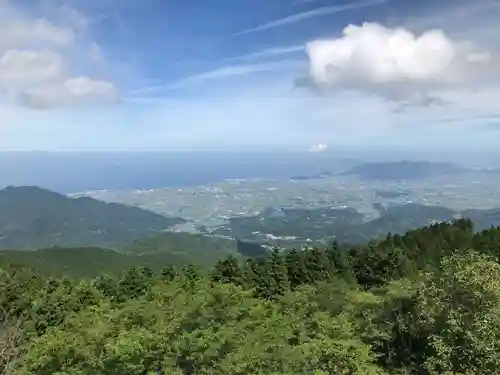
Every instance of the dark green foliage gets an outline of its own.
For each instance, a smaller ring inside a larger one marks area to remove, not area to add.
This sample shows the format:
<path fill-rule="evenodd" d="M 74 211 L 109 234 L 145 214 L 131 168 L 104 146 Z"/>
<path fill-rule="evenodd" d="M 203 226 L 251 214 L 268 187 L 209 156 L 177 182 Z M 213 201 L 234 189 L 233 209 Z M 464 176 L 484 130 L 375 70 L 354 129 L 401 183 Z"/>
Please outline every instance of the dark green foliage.
<path fill-rule="evenodd" d="M 259 259 L 247 262 L 246 279 L 246 286 L 254 289 L 254 293 L 257 297 L 270 300 L 273 300 L 283 295 L 289 286 L 286 264 L 279 250 L 275 248 L 267 259 Z"/>
<path fill-rule="evenodd" d="M 118 284 L 118 296 L 119 300 L 124 301 L 131 298 L 137 298 L 140 296 L 146 294 L 150 290 L 152 278 L 152 273 L 144 272 L 144 270 L 133 267 L 124 275 Z"/>
<path fill-rule="evenodd" d="M 106 275 L 101 275 L 93 281 L 93 285 L 101 294 L 107 298 L 112 299 L 117 297 L 119 292 L 119 281 L 113 278 Z"/>
<path fill-rule="evenodd" d="M 485 210 L 470 209 L 472 210 L 466 210 L 461 213 L 462 216 L 470 219 L 474 222 L 475 226 L 478 230 L 486 230 L 493 226 L 500 226 L 500 211 L 497 207 L 493 209 Z"/>
<path fill-rule="evenodd" d="M 10 264 L 16 264 L 30 267 L 38 270 L 45 275 L 59 276 L 63 275 L 78 278 L 89 278 L 96 277 L 104 273 L 114 276 L 120 276 L 131 267 L 144 265 L 149 267 L 155 272 L 160 272 L 165 267 L 174 263 L 178 262 L 179 258 L 172 258 L 169 253 L 146 254 L 134 256 L 134 255 L 123 254 L 113 250 L 98 248 L 51 248 L 34 251 L 0 251 L 0 266 L 6 266 Z"/>
<path fill-rule="evenodd" d="M 190 264 L 188 265 L 183 266 L 180 272 L 180 278 L 183 282 L 183 287 L 188 289 L 192 289 L 197 283 L 197 282 L 201 280 L 202 276 L 202 272 L 198 268 L 193 265 Z"/>
<path fill-rule="evenodd" d="M 320 246 L 331 242 L 333 235 L 339 243 L 362 244 L 367 242 L 371 239 L 384 239 L 388 232 L 402 235 L 407 231 L 427 225 L 432 222 L 452 221 L 459 213 L 444 207 L 411 203 L 392 206 L 380 210 L 381 216 L 373 220 L 365 221 L 363 215 L 351 208 L 341 209 L 326 208 L 310 209 L 286 209 L 278 210 L 268 209 L 255 216 L 237 217 L 231 218 L 229 224 L 230 230 L 224 234 L 238 237 L 247 241 L 251 241 L 284 247 L 301 247 L 310 238 L 313 245 Z M 496 222 L 492 212 L 479 210 L 473 214 L 480 223 Z M 277 238 L 270 240 L 265 234 L 271 234 Z M 500 217 L 497 212 L 496 216 Z"/>
<path fill-rule="evenodd" d="M 164 254 L 168 254 L 172 264 L 182 265 L 187 263 L 211 265 L 217 261 L 223 259 L 229 255 L 238 256 L 238 252 L 237 241 L 226 238 L 181 232 L 164 232 L 153 236 L 139 239 L 124 248 L 124 252 L 128 255 L 139 255 L 144 257 Z"/>
<path fill-rule="evenodd" d="M 306 263 L 306 259 L 307 255 L 306 252 L 295 250 L 297 249 L 292 249 L 286 253 L 286 264 L 288 279 L 291 288 L 293 289 L 300 285 L 305 285 L 308 281 L 308 272 Z"/>
<path fill-rule="evenodd" d="M 46 274 L 55 276 L 68 275 L 75 277 L 94 277 L 103 273 L 107 273 L 113 275 L 119 275 L 136 263 L 140 262 L 117 252 L 113 250 L 98 248 L 61 248 L 55 247 L 33 251 L 26 251 L 10 250 L 0 251 L 0 265 L 17 264 L 27 266 Z"/>
<path fill-rule="evenodd" d="M 169 282 L 173 281 L 176 275 L 176 271 L 174 266 L 166 266 L 161 272 L 161 276 L 163 281 Z"/>
<path fill-rule="evenodd" d="M 265 268 L 267 289 L 264 293 L 260 292 L 260 296 L 264 296 L 266 298 L 273 299 L 283 295 L 289 286 L 287 270 L 283 257 L 279 249 L 275 248 L 272 252 L 266 265 L 267 267 Z"/>
<path fill-rule="evenodd" d="M 294 244 L 300 247 L 308 237 L 319 242 L 325 238 L 323 237 L 352 231 L 350 230 L 363 222 L 363 215 L 353 209 L 344 209 L 322 208 L 319 209 L 269 209 L 255 216 L 237 217 L 230 218 L 229 225 L 233 236 L 249 241 L 254 241 L 264 243 L 270 242 L 265 236 L 266 233 L 271 233 L 272 235 L 290 239 L 280 239 L 271 242 L 278 245 L 284 245 L 289 246 Z"/>
<path fill-rule="evenodd" d="M 128 247 L 126 254 L 114 250 L 99 248 L 63 248 L 55 247 L 33 251 L 0 250 L 0 267 L 9 264 L 16 264 L 28 266 L 49 275 L 67 275 L 78 278 L 82 277 L 87 278 L 96 277 L 103 273 L 116 276 L 123 274 L 129 267 L 144 265 L 149 266 L 153 272 L 159 272 L 168 265 L 176 265 L 180 266 L 190 263 L 202 266 L 209 266 L 229 256 L 239 257 L 234 240 L 186 233 L 163 233 L 156 236 L 138 241 Z"/>
<path fill-rule="evenodd" d="M 242 255 L 242 256 L 256 258 L 265 256 L 268 254 L 268 250 L 259 244 L 251 242 L 240 241 L 237 237 L 236 240 L 237 249 L 238 253 Z"/>
<path fill-rule="evenodd" d="M 242 272 L 238 260 L 234 257 L 230 256 L 224 260 L 220 261 L 215 265 L 211 275 L 212 280 L 216 282 L 229 283 L 240 284 L 242 281 Z"/>

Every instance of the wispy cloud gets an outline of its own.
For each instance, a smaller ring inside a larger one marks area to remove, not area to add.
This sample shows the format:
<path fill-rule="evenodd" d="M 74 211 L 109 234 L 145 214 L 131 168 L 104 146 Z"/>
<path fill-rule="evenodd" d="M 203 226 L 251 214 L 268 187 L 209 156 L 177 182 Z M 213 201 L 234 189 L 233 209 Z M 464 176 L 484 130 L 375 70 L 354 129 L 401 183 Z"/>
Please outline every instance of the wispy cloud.
<path fill-rule="evenodd" d="M 194 75 L 180 80 L 170 86 L 173 88 L 183 86 L 187 84 L 197 83 L 202 81 L 211 80 L 229 77 L 233 76 L 237 76 L 246 75 L 258 72 L 276 69 L 279 64 L 251 64 L 247 65 L 233 66 L 224 67 Z"/>
<path fill-rule="evenodd" d="M 327 6 L 322 7 L 311 10 L 298 13 L 276 20 L 236 33 L 235 36 L 244 35 L 279 27 L 299 22 L 303 20 L 322 16 L 331 15 L 351 10 L 359 9 L 367 7 L 386 3 L 393 0 L 369 0 L 365 1 L 341 5 Z"/>
<path fill-rule="evenodd" d="M 129 93 L 133 96 L 149 94 L 163 90 L 168 90 L 177 89 L 192 85 L 198 84 L 207 81 L 213 81 L 232 77 L 248 75 L 267 71 L 280 70 L 288 68 L 300 67 L 304 67 L 304 62 L 297 60 L 290 60 L 288 61 L 272 62 L 256 64 L 248 64 L 227 66 L 189 76 L 165 85 L 159 85 L 142 88 Z"/>
<path fill-rule="evenodd" d="M 468 122 L 483 122 L 489 124 L 490 124 L 490 121 L 494 121 L 498 122 L 500 119 L 500 113 L 491 113 L 493 114 L 481 115 L 469 116 L 447 117 L 438 120 L 437 123 L 447 123 Z"/>
<path fill-rule="evenodd" d="M 279 56 L 300 52 L 306 52 L 306 45 L 295 45 L 293 46 L 279 46 L 265 49 L 255 52 L 234 57 L 226 59 L 226 61 L 232 61 L 252 59 L 259 58 L 263 58 Z"/>

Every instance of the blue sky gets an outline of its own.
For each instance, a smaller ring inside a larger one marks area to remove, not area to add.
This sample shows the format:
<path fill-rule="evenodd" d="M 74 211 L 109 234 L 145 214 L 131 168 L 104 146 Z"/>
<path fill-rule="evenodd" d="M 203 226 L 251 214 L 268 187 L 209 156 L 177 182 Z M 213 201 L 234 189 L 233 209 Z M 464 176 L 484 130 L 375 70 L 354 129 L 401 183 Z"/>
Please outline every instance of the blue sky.
<path fill-rule="evenodd" d="M 380 0 L 331 1 L 319 0 L 142 0 L 0 0 L 0 149 L 75 150 L 251 150 L 284 149 L 305 150 L 322 143 L 331 148 L 433 149 L 479 151 L 496 150 L 500 141 L 499 72 L 498 51 L 500 0 L 442 0 L 438 1 Z"/>

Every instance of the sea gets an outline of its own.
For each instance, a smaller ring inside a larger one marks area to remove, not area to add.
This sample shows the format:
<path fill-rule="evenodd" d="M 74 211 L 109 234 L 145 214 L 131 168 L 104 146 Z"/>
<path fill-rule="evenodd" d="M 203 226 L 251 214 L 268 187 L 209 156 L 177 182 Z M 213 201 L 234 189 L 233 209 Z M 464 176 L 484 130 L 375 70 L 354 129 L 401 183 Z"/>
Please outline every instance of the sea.
<path fill-rule="evenodd" d="M 38 186 L 62 193 L 74 193 L 95 190 L 129 190 L 187 186 L 208 184 L 228 179 L 285 178 L 296 175 L 319 173 L 325 171 L 337 172 L 342 166 L 350 165 L 349 160 L 339 160 L 338 156 L 316 153 L 235 153 L 213 152 L 198 153 L 176 152 L 169 153 L 135 152 L 0 152 L 0 187 L 11 186 Z"/>
<path fill-rule="evenodd" d="M 312 152 L 155 152 L 59 152 L 5 151 L 0 153 L 0 187 L 13 186 L 38 186 L 65 194 L 78 193 L 95 190 L 133 190 L 202 185 L 229 179 L 244 179 L 267 178 L 278 179 L 323 173 L 340 173 L 355 165 L 365 161 L 397 160 L 403 156 L 382 153 Z M 422 159 L 418 156 L 411 159 Z"/>

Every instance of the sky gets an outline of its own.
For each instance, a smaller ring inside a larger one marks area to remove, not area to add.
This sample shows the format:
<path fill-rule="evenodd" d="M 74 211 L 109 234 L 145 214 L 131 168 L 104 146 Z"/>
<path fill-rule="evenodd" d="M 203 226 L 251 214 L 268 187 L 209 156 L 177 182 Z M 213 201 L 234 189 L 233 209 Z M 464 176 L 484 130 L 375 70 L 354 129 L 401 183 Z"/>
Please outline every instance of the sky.
<path fill-rule="evenodd" d="M 103 151 L 300 150 L 316 152 L 339 149 L 412 150 L 434 150 L 474 152 L 497 152 L 500 141 L 500 23 L 500 0 L 230 0 L 0 0 L 0 150 Z"/>

